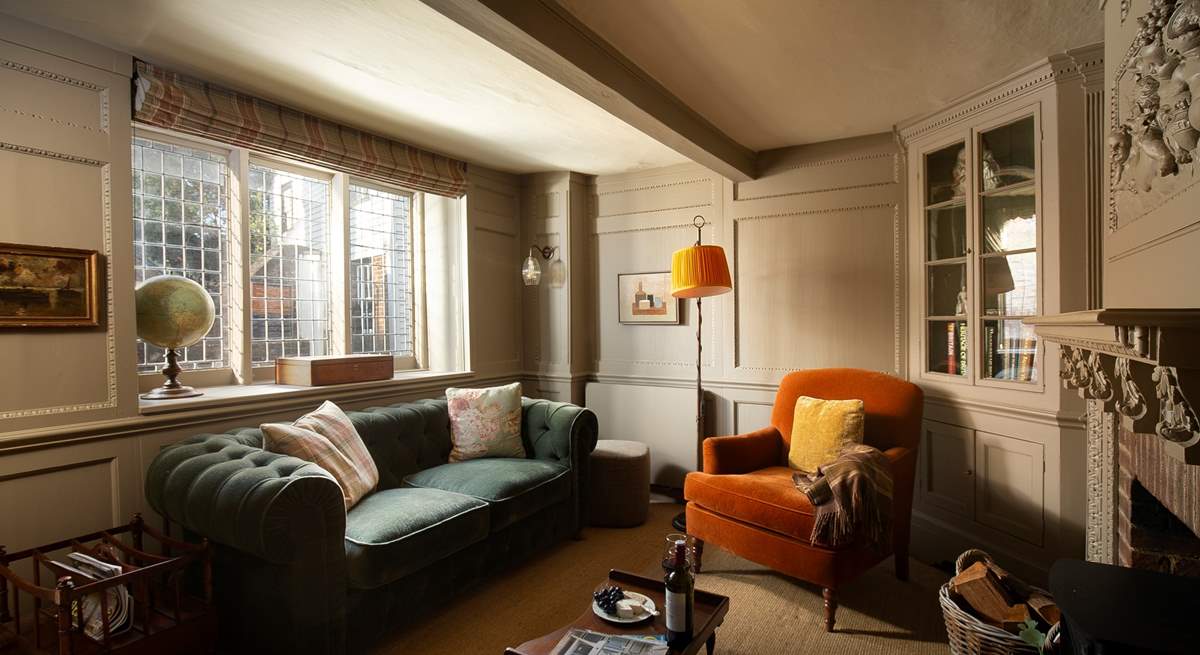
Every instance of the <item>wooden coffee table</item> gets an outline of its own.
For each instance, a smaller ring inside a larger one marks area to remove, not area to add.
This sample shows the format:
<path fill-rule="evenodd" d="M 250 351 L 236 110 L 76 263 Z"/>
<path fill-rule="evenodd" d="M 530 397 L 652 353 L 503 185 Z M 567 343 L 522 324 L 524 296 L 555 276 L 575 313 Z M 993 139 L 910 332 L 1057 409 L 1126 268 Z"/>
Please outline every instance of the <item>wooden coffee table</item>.
<path fill-rule="evenodd" d="M 571 624 L 546 635 L 506 649 L 506 655 L 550 655 L 554 647 L 568 630 L 577 628 L 612 634 L 645 635 L 665 634 L 665 591 L 663 580 L 640 576 L 626 571 L 611 570 L 607 579 L 595 588 L 612 585 L 643 594 L 653 599 L 660 613 L 651 620 L 630 624 L 621 624 L 608 622 L 595 615 L 591 608 L 591 595 L 581 593 L 581 602 L 586 602 L 587 610 Z M 684 650 L 671 650 L 671 654 L 692 655 L 699 652 L 703 645 L 710 655 L 715 649 L 716 630 L 722 623 L 729 609 L 729 597 L 698 590 L 694 591 L 694 636 L 692 641 Z"/>

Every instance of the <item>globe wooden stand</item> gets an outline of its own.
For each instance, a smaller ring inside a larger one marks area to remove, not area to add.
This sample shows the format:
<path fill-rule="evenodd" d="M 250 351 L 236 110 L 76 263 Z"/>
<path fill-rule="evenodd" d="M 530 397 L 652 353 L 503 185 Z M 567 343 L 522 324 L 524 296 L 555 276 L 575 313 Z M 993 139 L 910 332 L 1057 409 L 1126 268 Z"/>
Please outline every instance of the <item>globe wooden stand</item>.
<path fill-rule="evenodd" d="M 145 400 L 161 400 L 193 397 L 203 395 L 203 392 L 197 390 L 192 387 L 180 384 L 176 378 L 182 371 L 177 362 L 177 354 L 174 348 L 167 349 L 166 359 L 167 365 L 161 370 L 167 380 L 164 384 L 139 397 Z"/>

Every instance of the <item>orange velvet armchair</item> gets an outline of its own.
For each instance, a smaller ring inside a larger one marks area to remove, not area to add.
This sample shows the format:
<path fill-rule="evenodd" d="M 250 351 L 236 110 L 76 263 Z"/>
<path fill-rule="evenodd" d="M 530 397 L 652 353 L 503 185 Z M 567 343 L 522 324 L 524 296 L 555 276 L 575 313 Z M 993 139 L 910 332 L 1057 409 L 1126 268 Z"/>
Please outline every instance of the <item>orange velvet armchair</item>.
<path fill-rule="evenodd" d="M 810 543 L 814 511 L 806 496 L 795 488 L 787 462 L 796 399 L 802 395 L 825 399 L 863 399 L 865 412 L 864 442 L 881 450 L 890 461 L 893 480 L 893 538 L 890 551 L 895 554 L 895 574 L 904 581 L 908 576 L 908 554 L 913 489 L 924 394 L 918 386 L 886 374 L 857 369 L 839 368 L 798 371 L 785 375 L 778 390 L 769 426 L 745 435 L 708 438 L 703 445 L 703 471 L 687 474 L 685 485 L 687 531 L 697 540 L 697 570 L 701 568 L 704 542 L 711 542 L 740 556 L 823 588 L 826 631 L 833 631 L 837 606 L 836 591 L 890 554 L 861 540 L 835 548 Z"/>

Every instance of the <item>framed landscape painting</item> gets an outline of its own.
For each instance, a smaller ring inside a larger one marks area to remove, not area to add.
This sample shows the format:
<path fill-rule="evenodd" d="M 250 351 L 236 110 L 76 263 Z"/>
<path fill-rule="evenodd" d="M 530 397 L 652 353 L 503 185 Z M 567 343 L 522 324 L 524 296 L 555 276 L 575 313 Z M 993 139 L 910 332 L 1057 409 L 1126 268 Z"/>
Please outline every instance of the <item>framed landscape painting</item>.
<path fill-rule="evenodd" d="M 648 273 L 618 274 L 619 323 L 623 324 L 661 324 L 674 325 L 679 324 L 679 300 L 670 295 L 671 279 L 671 272 L 654 272 Z"/>
<path fill-rule="evenodd" d="M 0 243 L 0 327 L 93 327 L 99 325 L 99 254 L 93 250 L 18 245 Z"/>

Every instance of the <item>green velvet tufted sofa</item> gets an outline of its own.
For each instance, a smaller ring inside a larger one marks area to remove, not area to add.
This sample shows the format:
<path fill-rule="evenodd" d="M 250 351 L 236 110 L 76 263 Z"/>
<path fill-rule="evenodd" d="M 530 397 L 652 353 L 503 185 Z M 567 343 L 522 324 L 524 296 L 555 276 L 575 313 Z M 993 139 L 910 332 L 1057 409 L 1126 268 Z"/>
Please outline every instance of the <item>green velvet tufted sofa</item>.
<path fill-rule="evenodd" d="M 219 610 L 223 651 L 277 653 L 354 653 L 364 651 L 386 631 L 479 580 L 578 532 L 584 523 L 582 502 L 588 456 L 597 442 L 597 423 L 593 412 L 572 404 L 523 399 L 522 433 L 527 459 L 481 459 L 448 464 L 451 442 L 446 400 L 426 400 L 348 413 L 381 472 L 379 487 L 347 512 L 337 483 L 322 468 L 303 460 L 262 450 L 262 434 L 256 427 L 195 436 L 164 448 L 151 464 L 145 481 L 149 505 L 192 537 L 205 536 L 214 544 L 214 592 Z"/>

